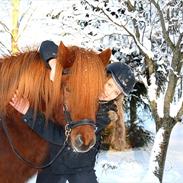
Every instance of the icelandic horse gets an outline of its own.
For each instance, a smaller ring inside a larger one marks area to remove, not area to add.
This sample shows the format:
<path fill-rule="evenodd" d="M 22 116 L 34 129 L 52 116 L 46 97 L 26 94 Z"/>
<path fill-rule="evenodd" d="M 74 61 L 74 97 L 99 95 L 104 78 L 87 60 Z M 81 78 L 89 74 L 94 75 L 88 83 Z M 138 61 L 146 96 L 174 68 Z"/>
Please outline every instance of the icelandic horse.
<path fill-rule="evenodd" d="M 54 83 L 49 78 L 50 70 L 46 68 L 37 50 L 29 50 L 12 55 L 0 58 L 0 183 L 24 183 L 32 176 L 36 173 L 37 169 L 31 167 L 25 162 L 17 158 L 8 141 L 2 126 L 2 120 L 6 125 L 13 144 L 25 158 L 36 164 L 40 164 L 44 162 L 48 151 L 48 143 L 44 140 L 23 122 L 22 121 L 22 115 L 15 110 L 9 103 L 9 102 L 17 89 L 19 96 L 24 96 L 29 100 L 30 104 L 33 109 L 36 117 L 37 111 L 44 112 L 46 119 L 50 119 L 60 125 L 65 127 L 66 123 L 64 119 L 63 104 L 66 103 L 69 111 L 74 122 L 84 119 L 89 119 L 95 121 L 95 117 L 98 106 L 98 95 L 102 92 L 105 80 L 106 80 L 105 68 L 111 56 L 111 50 L 107 49 L 100 53 L 95 52 L 91 50 L 86 49 L 75 46 L 71 46 L 67 47 L 61 42 L 58 49 L 56 69 Z M 72 129 L 69 139 L 73 147 L 77 146 L 76 139 L 80 136 L 83 141 L 83 146 L 85 149 L 95 142 L 95 129 L 90 125 L 82 125 Z M 65 89 L 68 92 L 64 98 L 64 93 Z M 61 74 L 66 70 L 68 74 Z"/>

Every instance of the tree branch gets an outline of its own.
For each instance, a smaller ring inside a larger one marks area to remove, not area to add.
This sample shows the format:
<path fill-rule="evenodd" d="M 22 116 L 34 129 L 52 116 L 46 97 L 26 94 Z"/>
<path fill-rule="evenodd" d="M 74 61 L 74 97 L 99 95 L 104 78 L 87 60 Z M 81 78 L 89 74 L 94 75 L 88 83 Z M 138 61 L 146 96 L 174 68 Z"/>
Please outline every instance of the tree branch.
<path fill-rule="evenodd" d="M 7 26 L 1 21 L 0 22 L 0 23 L 3 27 L 5 31 L 9 34 L 10 34 L 12 40 L 13 38 L 13 36 L 11 32 Z"/>
<path fill-rule="evenodd" d="M 7 50 L 10 55 L 11 53 L 11 51 L 1 42 L 0 41 L 0 45 L 2 45 L 2 47 L 3 47 Z M 5 53 L 2 49 L 0 50 Z"/>
<path fill-rule="evenodd" d="M 176 47 L 179 47 L 181 43 L 183 36 L 183 31 L 182 34 L 181 32 L 177 42 Z"/>
<path fill-rule="evenodd" d="M 155 2 L 155 0 L 151 0 L 151 1 L 157 10 L 160 18 L 160 21 L 162 29 L 163 36 L 169 46 L 173 51 L 175 47 L 175 46 L 171 40 L 169 36 L 167 31 L 166 30 L 165 22 L 164 19 L 163 14 L 158 3 Z"/>
<path fill-rule="evenodd" d="M 148 57 L 150 56 L 146 53 L 147 52 L 143 50 L 146 48 L 142 45 L 141 44 L 138 40 L 138 38 L 126 28 L 127 27 L 123 25 L 116 22 L 102 9 L 101 10 L 106 17 L 113 23 L 119 27 L 124 29 L 133 39 L 135 43 L 141 52 L 143 56 L 144 55 L 146 63 L 148 66 L 147 68 L 149 73 L 147 74 L 152 75 L 150 74 L 154 73 L 154 66 L 153 62 L 152 57 Z"/>
<path fill-rule="evenodd" d="M 144 50 L 145 48 L 141 44 L 136 37 L 131 31 L 127 29 L 125 25 L 121 24 L 120 24 L 111 18 L 112 17 L 105 12 L 107 11 L 103 11 L 105 10 L 99 7 L 96 7 L 88 2 L 87 0 L 84 1 L 90 6 L 101 11 L 108 19 L 109 20 L 115 25 L 119 27 L 124 29 L 133 39 L 137 46 L 141 52 L 145 57 L 149 57 L 149 55 L 147 55 L 147 54 Z"/>
<path fill-rule="evenodd" d="M 177 85 L 178 79 L 179 79 L 178 77 L 180 74 L 182 66 L 182 62 L 179 61 L 180 59 L 181 54 L 179 50 L 180 49 L 175 49 L 173 52 L 173 56 L 171 66 L 172 70 L 171 68 L 169 75 L 169 80 L 167 89 L 164 102 L 164 113 L 165 115 L 169 115 L 170 111 L 170 105 L 173 100 L 174 95 L 175 93 L 175 89 Z"/>
<path fill-rule="evenodd" d="M 180 109 L 177 114 L 177 118 L 176 116 L 177 120 L 177 121 L 181 121 L 182 120 L 183 110 L 183 101 Z"/>

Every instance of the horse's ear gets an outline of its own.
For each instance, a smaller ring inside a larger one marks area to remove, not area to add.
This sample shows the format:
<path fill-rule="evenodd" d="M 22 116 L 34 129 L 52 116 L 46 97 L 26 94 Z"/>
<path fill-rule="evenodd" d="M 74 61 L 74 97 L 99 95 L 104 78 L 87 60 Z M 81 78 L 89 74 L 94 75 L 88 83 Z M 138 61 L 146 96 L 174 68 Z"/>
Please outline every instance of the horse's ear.
<path fill-rule="evenodd" d="M 58 52 L 57 59 L 60 60 L 63 67 L 64 68 L 68 68 L 72 66 L 73 64 L 73 62 L 70 58 L 69 60 L 70 56 L 70 53 L 69 48 L 65 46 L 63 42 L 60 42 L 59 49 L 58 47 Z"/>
<path fill-rule="evenodd" d="M 109 62 L 109 60 L 111 56 L 112 52 L 110 48 L 109 48 L 105 50 L 100 53 L 99 56 L 101 59 L 105 67 Z"/>

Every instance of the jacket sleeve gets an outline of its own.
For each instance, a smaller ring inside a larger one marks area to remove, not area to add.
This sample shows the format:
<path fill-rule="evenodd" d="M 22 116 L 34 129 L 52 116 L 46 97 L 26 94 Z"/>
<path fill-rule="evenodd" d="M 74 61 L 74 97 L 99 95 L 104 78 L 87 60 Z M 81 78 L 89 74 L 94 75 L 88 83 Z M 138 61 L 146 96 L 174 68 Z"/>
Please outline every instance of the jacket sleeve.
<path fill-rule="evenodd" d="M 22 116 L 22 118 L 23 122 L 24 122 L 40 136 L 47 141 L 54 144 L 61 145 L 64 143 L 65 138 L 65 134 L 64 129 L 60 126 L 56 124 L 49 120 L 48 121 L 46 125 L 45 120 L 46 122 L 44 114 L 40 113 L 38 113 L 35 120 L 33 120 L 33 110 L 31 109 L 29 109 L 26 114 Z"/>
<path fill-rule="evenodd" d="M 96 126 L 97 128 L 96 133 L 97 133 L 101 132 L 105 127 L 106 129 L 106 127 L 111 121 L 109 117 L 107 116 L 97 115 L 96 122 Z"/>
<path fill-rule="evenodd" d="M 101 131 L 105 128 L 106 128 L 107 125 L 110 124 L 111 120 L 109 116 L 108 112 L 111 111 L 117 112 L 117 107 L 113 99 L 113 101 L 106 102 L 102 102 L 99 104 L 99 108 L 97 113 L 96 116 L 96 126 L 97 128 L 96 133 L 102 132 Z"/>

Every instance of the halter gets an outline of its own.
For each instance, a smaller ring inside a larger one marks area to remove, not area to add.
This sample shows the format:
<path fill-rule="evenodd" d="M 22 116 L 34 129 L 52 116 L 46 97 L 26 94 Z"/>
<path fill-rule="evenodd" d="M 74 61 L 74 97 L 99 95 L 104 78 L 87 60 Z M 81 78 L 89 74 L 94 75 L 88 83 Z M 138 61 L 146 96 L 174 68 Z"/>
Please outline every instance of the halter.
<path fill-rule="evenodd" d="M 68 110 L 67 106 L 64 103 L 63 107 L 64 113 L 64 118 L 67 124 L 66 123 L 65 129 L 65 133 L 66 139 L 68 139 L 71 133 L 72 129 L 78 127 L 78 126 L 89 125 L 93 127 L 94 129 L 95 130 L 96 130 L 96 126 L 93 120 L 87 119 L 83 119 L 79 121 L 72 121 L 70 113 Z"/>

